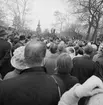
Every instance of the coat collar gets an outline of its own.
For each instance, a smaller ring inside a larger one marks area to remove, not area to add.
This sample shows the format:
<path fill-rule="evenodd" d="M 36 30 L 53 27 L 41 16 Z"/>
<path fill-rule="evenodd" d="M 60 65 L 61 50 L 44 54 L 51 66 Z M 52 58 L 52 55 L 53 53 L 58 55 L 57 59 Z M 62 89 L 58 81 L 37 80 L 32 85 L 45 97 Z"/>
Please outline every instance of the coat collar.
<path fill-rule="evenodd" d="M 43 72 L 47 73 L 47 71 L 45 67 L 43 66 L 36 66 L 38 67 L 29 68 L 22 71 L 21 72 L 20 74 L 31 72 Z"/>
<path fill-rule="evenodd" d="M 84 53 L 83 58 L 87 59 L 91 59 L 90 55 L 85 54 Z"/>

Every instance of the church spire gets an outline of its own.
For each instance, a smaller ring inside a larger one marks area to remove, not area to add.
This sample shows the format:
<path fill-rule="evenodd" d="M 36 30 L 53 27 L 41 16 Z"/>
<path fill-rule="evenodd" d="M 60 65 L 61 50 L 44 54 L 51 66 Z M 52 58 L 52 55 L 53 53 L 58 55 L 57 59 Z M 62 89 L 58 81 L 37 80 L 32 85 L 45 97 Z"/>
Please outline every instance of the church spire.
<path fill-rule="evenodd" d="M 40 19 L 38 22 L 38 25 L 36 26 L 40 27 L 41 26 L 40 23 Z"/>
<path fill-rule="evenodd" d="M 40 21 L 39 19 L 38 24 L 36 30 L 37 35 L 40 35 L 41 33 L 41 28 Z"/>

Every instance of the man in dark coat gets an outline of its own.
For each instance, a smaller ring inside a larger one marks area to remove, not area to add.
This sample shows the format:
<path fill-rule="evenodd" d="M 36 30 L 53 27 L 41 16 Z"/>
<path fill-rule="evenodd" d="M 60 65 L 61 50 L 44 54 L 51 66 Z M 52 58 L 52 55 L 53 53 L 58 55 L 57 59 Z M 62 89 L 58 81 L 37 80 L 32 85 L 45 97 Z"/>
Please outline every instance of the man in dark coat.
<path fill-rule="evenodd" d="M 58 85 L 52 77 L 46 73 L 46 69 L 44 68 L 42 63 L 45 56 L 46 50 L 46 45 L 42 42 L 35 41 L 37 42 L 31 41 L 26 45 L 24 53 L 25 61 L 28 68 L 29 69 L 26 69 L 17 77 L 11 79 L 5 80 L 0 84 L 0 105 L 57 105 L 60 98 L 59 95 L 58 86 L 60 87 L 61 93 L 64 91 L 63 86 L 64 86 L 62 80 L 61 81 L 58 77 L 57 83 L 58 81 Z"/>
<path fill-rule="evenodd" d="M 12 52 L 16 49 L 21 46 L 24 46 L 25 44 L 25 37 L 26 36 L 22 35 L 18 38 L 15 38 L 14 41 L 16 41 L 17 40 L 17 43 L 14 42 L 13 49 L 12 47 Z M 15 40 L 15 39 L 16 39 L 16 40 Z"/>
<path fill-rule="evenodd" d="M 10 70 L 11 72 L 12 67 L 10 63 L 11 55 L 10 57 L 11 46 L 9 42 L 8 42 L 4 39 L 5 35 L 6 35 L 8 34 L 4 31 L 6 30 L 1 30 L 0 33 L 0 72 L 2 76 L 2 79 Z"/>
<path fill-rule="evenodd" d="M 73 60 L 73 68 L 71 74 L 79 79 L 79 81 L 81 84 L 85 82 L 87 79 L 93 75 L 100 76 L 98 77 L 102 78 L 102 74 L 100 73 L 102 73 L 101 69 L 99 65 L 93 61 L 92 61 L 91 57 L 93 50 L 92 46 L 91 45 L 87 45 L 86 47 L 85 45 L 84 51 L 84 55 L 80 57 L 75 57 Z"/>

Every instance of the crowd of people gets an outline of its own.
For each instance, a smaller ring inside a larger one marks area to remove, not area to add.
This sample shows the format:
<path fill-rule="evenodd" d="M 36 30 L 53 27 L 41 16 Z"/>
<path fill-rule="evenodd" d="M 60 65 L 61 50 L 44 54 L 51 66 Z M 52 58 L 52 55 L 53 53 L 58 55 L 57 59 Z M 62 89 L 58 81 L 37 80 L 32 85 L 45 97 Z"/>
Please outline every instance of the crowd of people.
<path fill-rule="evenodd" d="M 102 96 L 103 98 L 103 44 L 101 41 L 100 45 L 95 44 L 95 43 L 82 40 L 72 40 L 64 41 L 61 39 L 43 39 L 45 38 L 39 39 L 37 38 L 33 39 L 29 37 L 28 39 L 23 35 L 16 37 L 12 39 L 6 37 L 7 33 L 3 30 L 1 30 L 0 33 L 0 105 L 9 105 L 7 104 L 14 105 L 103 105 Z"/>

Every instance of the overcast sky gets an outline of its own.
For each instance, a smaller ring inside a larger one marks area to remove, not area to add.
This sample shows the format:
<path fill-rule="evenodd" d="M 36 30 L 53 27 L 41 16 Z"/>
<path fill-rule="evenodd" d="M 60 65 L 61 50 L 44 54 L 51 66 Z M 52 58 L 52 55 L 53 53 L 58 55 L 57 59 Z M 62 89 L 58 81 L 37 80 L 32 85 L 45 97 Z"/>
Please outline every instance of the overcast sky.
<path fill-rule="evenodd" d="M 31 22 L 29 22 L 29 26 L 33 29 L 35 29 L 37 26 L 39 19 L 41 23 L 41 27 L 43 31 L 45 28 L 49 28 L 49 30 L 52 26 L 50 25 L 55 21 L 54 12 L 57 10 L 61 12 L 65 12 L 66 8 L 67 8 L 67 4 L 64 2 L 62 1 L 64 0 L 34 0 L 34 1 L 31 6 L 32 7 L 32 11 L 29 18 L 30 18 Z"/>
<path fill-rule="evenodd" d="M 28 16 L 27 14 L 27 20 L 30 20 L 26 22 L 28 23 L 28 25 L 31 29 L 36 30 L 39 19 L 41 24 L 41 29 L 43 30 L 48 28 L 49 29 L 53 28 L 52 25 L 55 21 L 54 13 L 55 11 L 59 11 L 63 13 L 65 13 L 68 7 L 69 7 L 68 12 L 71 12 L 72 10 L 71 5 L 68 6 L 66 2 L 64 1 L 66 0 L 31 0 L 29 1 L 33 1 L 29 3 L 31 4 L 28 4 L 29 9 L 30 7 L 30 12 Z M 70 15 L 70 16 L 69 18 L 71 23 L 75 21 L 75 18 L 74 17 Z M 10 19 L 11 21 L 11 16 L 8 17 L 8 23 L 10 23 L 12 26 L 12 20 L 11 23 L 9 21 Z M 7 10 L 6 11 L 7 13 Z"/>

